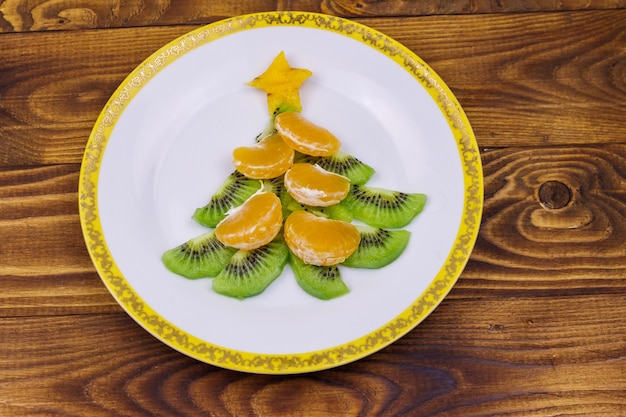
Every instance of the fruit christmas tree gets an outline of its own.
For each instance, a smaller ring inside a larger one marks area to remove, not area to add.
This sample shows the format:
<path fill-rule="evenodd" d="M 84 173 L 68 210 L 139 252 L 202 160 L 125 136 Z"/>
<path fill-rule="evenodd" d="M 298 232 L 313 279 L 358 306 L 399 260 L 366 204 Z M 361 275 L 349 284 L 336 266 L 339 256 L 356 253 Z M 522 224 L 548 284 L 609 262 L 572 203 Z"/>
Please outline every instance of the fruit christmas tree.
<path fill-rule="evenodd" d="M 406 250 L 411 233 L 404 229 L 422 210 L 426 201 L 426 195 L 371 187 L 367 183 L 376 170 L 341 149 L 341 141 L 331 132 L 308 119 L 302 112 L 299 90 L 302 83 L 313 74 L 308 69 L 292 68 L 282 51 L 264 73 L 247 84 L 266 92 L 270 118 L 267 126 L 250 145 L 234 149 L 232 157 L 235 170 L 229 174 L 205 206 L 196 209 L 192 217 L 207 228 L 206 232 L 166 251 L 162 256 L 163 264 L 171 271 L 189 279 L 212 278 L 212 289 L 219 294 L 242 299 L 260 294 L 277 278 L 289 264 L 300 287 L 312 296 L 322 299 L 331 299 L 350 292 L 341 277 L 340 267 L 361 268 L 381 268 L 396 260 Z"/>

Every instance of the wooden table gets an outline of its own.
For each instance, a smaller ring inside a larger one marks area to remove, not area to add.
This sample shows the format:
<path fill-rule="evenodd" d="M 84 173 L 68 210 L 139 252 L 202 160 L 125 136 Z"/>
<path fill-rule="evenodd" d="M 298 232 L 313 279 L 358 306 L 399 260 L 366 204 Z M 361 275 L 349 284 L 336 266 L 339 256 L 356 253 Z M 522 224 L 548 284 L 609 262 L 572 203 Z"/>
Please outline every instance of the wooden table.
<path fill-rule="evenodd" d="M 546 416 L 567 415 L 626 416 L 626 71 L 626 1 L 465 1 L 295 2 L 105 1 L 59 2 L 0 0 L 0 412 L 2 416 L 83 415 L 87 416 L 278 415 Z M 466 111 L 481 149 L 485 183 L 483 223 L 471 259 L 450 295 L 422 324 L 392 345 L 357 362 L 326 371 L 293 376 L 254 375 L 221 369 L 189 358 L 164 345 L 138 326 L 109 295 L 90 261 L 81 232 L 77 200 L 80 163 L 89 133 L 106 101 L 128 73 L 154 51 L 183 33 L 219 19 L 249 12 L 291 9 L 320 12 L 354 19 L 397 39 L 430 64 L 449 85 Z"/>

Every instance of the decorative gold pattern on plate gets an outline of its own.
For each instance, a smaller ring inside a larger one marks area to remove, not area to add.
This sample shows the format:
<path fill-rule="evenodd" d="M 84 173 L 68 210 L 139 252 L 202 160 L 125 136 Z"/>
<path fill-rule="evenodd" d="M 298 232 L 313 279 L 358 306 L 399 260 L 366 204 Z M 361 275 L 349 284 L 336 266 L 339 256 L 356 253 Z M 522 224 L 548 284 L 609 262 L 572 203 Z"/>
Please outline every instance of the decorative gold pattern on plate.
<path fill-rule="evenodd" d="M 483 207 L 483 182 L 480 155 L 470 124 L 456 99 L 442 80 L 417 56 L 401 44 L 385 35 L 365 26 L 342 18 L 312 13 L 288 12 L 269 12 L 236 17 L 202 27 L 178 38 L 155 53 L 131 73 L 110 99 L 95 124 L 85 150 L 79 184 L 79 208 L 84 237 L 92 260 L 105 285 L 120 305 L 143 327 L 166 344 L 196 359 L 222 367 L 248 372 L 274 374 L 299 373 L 326 369 L 354 361 L 377 351 L 400 338 L 426 318 L 446 296 L 457 280 L 468 260 L 478 233 Z M 233 351 L 199 339 L 180 330 L 165 320 L 140 298 L 121 273 L 107 247 L 98 215 L 97 186 L 101 160 L 111 131 L 129 102 L 152 77 L 183 54 L 209 42 L 237 32 L 267 26 L 309 27 L 335 32 L 355 39 L 378 50 L 404 67 L 431 95 L 445 115 L 456 140 L 463 167 L 465 203 L 461 225 L 456 239 L 443 266 L 424 292 L 396 318 L 373 332 L 346 344 L 308 353 L 277 355 Z"/>

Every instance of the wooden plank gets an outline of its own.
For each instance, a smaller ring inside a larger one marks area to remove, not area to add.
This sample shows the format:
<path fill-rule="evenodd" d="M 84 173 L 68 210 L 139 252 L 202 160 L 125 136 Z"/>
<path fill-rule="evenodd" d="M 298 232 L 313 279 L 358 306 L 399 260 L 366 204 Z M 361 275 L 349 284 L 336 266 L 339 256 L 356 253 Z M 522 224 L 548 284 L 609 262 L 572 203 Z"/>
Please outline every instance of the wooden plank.
<path fill-rule="evenodd" d="M 473 1 L 465 0 L 416 1 L 414 2 L 397 0 L 368 2 L 362 1 L 341 1 L 331 1 L 322 3 L 323 10 L 327 13 L 350 17 L 401 16 L 446 15 L 473 14 L 500 13 L 554 12 L 559 11 L 612 9 L 623 8 L 626 4 L 623 0 L 585 1 L 580 0 L 568 1 L 541 0 L 537 1 L 526 1 L 522 0 L 510 1 L 484 0 Z"/>
<path fill-rule="evenodd" d="M 550 0 L 526 1 L 506 1 L 487 0 L 473 1 L 463 0 L 447 1 L 409 2 L 397 0 L 378 2 L 350 1 L 282 1 L 258 0 L 239 2 L 208 2 L 196 0 L 180 0 L 175 2 L 162 0 L 136 1 L 82 1 L 79 7 L 68 1 L 60 1 L 52 2 L 40 0 L 26 2 L 22 0 L 5 0 L 0 9 L 0 32 L 12 32 L 66 30 L 163 25 L 196 24 L 205 24 L 224 18 L 242 14 L 267 11 L 296 10 L 301 11 L 318 12 L 345 17 L 368 17 L 446 15 L 496 13 L 550 12 L 555 11 L 612 9 L 626 7 L 626 0 L 596 0 L 592 2 L 582 0 L 558 1 Z"/>
<path fill-rule="evenodd" d="M 445 21 L 440 18 L 415 19 L 411 24 L 393 24 L 387 20 L 375 21 L 374 27 L 403 43 L 429 63 L 451 88 L 464 108 L 474 129 L 480 146 L 539 146 L 555 144 L 625 143 L 626 119 L 620 116 L 626 109 L 626 63 L 622 37 L 626 22 L 626 11 L 619 13 L 606 14 L 602 12 L 475 16 L 454 16 Z"/>
<path fill-rule="evenodd" d="M 482 292 L 490 288 L 500 291 L 512 290 L 573 291 L 623 291 L 626 272 L 626 248 L 624 241 L 626 230 L 626 145 L 608 145 L 596 147 L 512 148 L 482 153 L 485 188 L 485 200 L 483 220 L 476 245 L 464 277 L 470 278 L 466 286 L 476 286 L 473 291 Z"/>
<path fill-rule="evenodd" d="M 144 59 L 161 46 L 187 31 L 188 27 L 172 28 L 153 28 L 133 30 L 94 31 L 65 33 L 11 34 L 0 37 L 0 49 L 6 52 L 0 62 L 0 96 L 0 166 L 32 165 L 74 162 L 80 163 L 88 137 L 97 117 L 108 99 L 125 77 Z M 17 43 L 21 48 L 14 48 Z"/>
<path fill-rule="evenodd" d="M 626 326 L 622 315 L 623 296 L 524 298 L 483 301 L 445 301 L 427 320 L 396 343 L 360 361 L 327 371 L 295 376 L 265 376 L 232 372 L 198 362 L 172 350 L 148 334 L 124 314 L 77 316 L 5 318 L 0 321 L 0 414 L 16 416 L 51 415 L 217 415 L 306 415 L 319 416 L 352 415 L 390 415 L 441 416 L 515 415 L 534 416 L 577 414 L 592 415 L 623 415 L 626 411 L 626 362 L 623 355 L 626 350 Z"/>
<path fill-rule="evenodd" d="M 482 226 L 470 261 L 450 297 L 455 298 L 486 298 L 532 294 L 539 296 L 566 294 L 625 293 L 626 249 L 623 243 L 626 224 L 626 145 L 577 147 L 513 148 L 495 150 L 483 153 L 486 198 Z M 81 232 L 77 201 L 78 164 L 0 170 L 0 274 L 0 282 L 5 290 L 0 295 L 0 316 L 105 312 L 118 309 L 98 277 L 89 258 Z M 87 309 L 87 301 L 93 305 Z"/>
<path fill-rule="evenodd" d="M 77 166 L 54 166 L 11 171 L 0 171 L 0 233 L 3 237 L 0 241 L 0 252 L 3 256 L 0 274 L 12 276 L 36 276 L 41 274 L 80 273 L 92 271 L 93 267 L 89 261 L 80 226 L 77 201 Z M 19 177 L 23 183 L 14 185 L 12 178 Z"/>
<path fill-rule="evenodd" d="M 0 261 L 0 280 L 3 290 L 0 299 L 0 317 L 10 315 L 35 315 L 101 312 L 121 310 L 102 284 L 90 260 L 81 232 L 77 198 L 79 165 L 64 165 L 0 170 Z"/>
<path fill-rule="evenodd" d="M 522 15 L 454 16 L 443 18 L 405 18 L 399 23 L 393 19 L 369 19 L 367 23 L 404 43 L 429 63 L 449 85 L 467 112 L 481 147 L 595 143 L 623 143 L 626 139 L 626 86 L 624 50 L 620 39 L 626 27 L 626 10 L 619 12 L 557 13 Z M 0 166 L 66 163 L 79 163 L 90 131 L 100 111 L 112 93 L 132 69 L 158 48 L 192 28 L 185 26 L 156 28 L 14 34 L 0 37 L 0 50 L 4 51 L 0 66 L 0 139 Z"/>

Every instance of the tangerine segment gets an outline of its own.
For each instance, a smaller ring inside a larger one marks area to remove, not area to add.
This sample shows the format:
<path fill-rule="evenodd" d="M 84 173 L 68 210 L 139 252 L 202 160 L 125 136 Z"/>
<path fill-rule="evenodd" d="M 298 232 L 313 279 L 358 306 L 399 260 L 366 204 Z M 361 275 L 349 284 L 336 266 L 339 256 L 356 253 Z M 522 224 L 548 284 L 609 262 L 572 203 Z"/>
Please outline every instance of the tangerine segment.
<path fill-rule="evenodd" d="M 276 129 L 286 142 L 297 151 L 307 155 L 316 156 L 330 156 L 339 150 L 341 146 L 339 139 L 328 130 L 308 120 L 299 112 L 287 111 L 276 115 L 274 123 Z"/>
<path fill-rule="evenodd" d="M 348 222 L 323 218 L 303 210 L 299 210 L 291 213 L 286 220 L 283 233 L 286 242 L 293 254 L 306 263 L 319 266 L 327 266 L 339 264 L 357 250 L 360 240 L 360 234 L 355 226 Z"/>
<path fill-rule="evenodd" d="M 293 163 L 295 151 L 283 141 L 280 135 L 275 133 L 267 137 L 261 141 L 251 146 L 235 148 L 233 152 L 233 163 L 236 169 L 248 178 L 257 179 L 270 179 L 275 178 L 285 173 Z"/>
<path fill-rule="evenodd" d="M 341 175 L 326 170 L 317 165 L 306 163 L 296 163 L 285 173 L 284 180 L 284 184 L 291 196 L 298 202 L 305 205 L 325 207 L 338 203 L 346 197 L 350 190 L 350 183 L 349 179 Z"/>
<path fill-rule="evenodd" d="M 239 249 L 252 250 L 270 243 L 281 230 L 283 217 L 281 203 L 277 195 L 270 192 L 260 192 L 253 195 L 240 206 L 232 210 L 215 228 L 215 234 L 218 240 L 225 245 Z"/>

